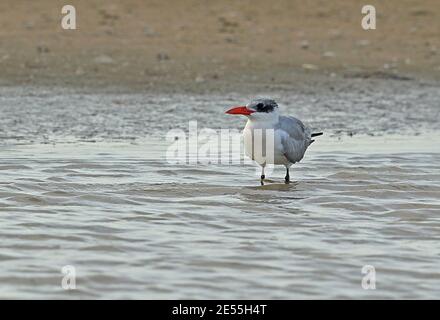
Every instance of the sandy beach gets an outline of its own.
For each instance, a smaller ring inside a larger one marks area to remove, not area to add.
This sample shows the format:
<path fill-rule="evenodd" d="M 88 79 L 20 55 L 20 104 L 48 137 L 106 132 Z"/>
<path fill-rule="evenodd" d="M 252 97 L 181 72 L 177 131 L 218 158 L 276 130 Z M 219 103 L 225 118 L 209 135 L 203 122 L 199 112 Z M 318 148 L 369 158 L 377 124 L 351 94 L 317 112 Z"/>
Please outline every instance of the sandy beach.
<path fill-rule="evenodd" d="M 331 83 L 336 78 L 405 79 L 440 79 L 440 3 L 435 0 L 411 1 L 407 0 L 371 1 L 367 3 L 377 6 L 377 29 L 365 31 L 361 27 L 363 1 L 293 1 L 281 0 L 270 2 L 259 0 L 207 2 L 199 0 L 173 1 L 69 1 L 76 8 L 77 30 L 62 30 L 61 25 L 61 2 L 50 0 L 33 2 L 5 0 L 0 5 L 0 85 L 40 85 L 108 88 L 114 86 L 138 90 L 183 91 L 211 91 L 279 86 L 300 86 L 323 81 L 328 76 Z"/>

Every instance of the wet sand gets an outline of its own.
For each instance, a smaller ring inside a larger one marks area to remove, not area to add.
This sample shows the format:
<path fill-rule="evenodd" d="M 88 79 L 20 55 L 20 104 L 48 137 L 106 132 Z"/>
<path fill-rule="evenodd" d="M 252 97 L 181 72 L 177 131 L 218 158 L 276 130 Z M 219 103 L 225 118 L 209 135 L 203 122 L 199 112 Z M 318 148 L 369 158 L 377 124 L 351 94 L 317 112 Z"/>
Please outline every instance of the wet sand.
<path fill-rule="evenodd" d="M 92 89 L 85 90 L 55 87 L 0 87 L 0 136 L 2 144 L 63 143 L 122 141 L 129 143 L 152 136 L 164 137 L 169 130 L 176 129 L 188 130 L 188 121 L 193 120 L 198 121 L 198 128 L 219 128 L 242 129 L 245 122 L 241 117 L 224 116 L 225 110 L 231 106 L 246 103 L 253 98 L 261 96 L 271 97 L 279 101 L 281 113 L 297 116 L 314 128 L 336 138 L 361 134 L 370 136 L 395 134 L 408 135 L 418 135 L 440 130 L 440 97 L 438 84 L 415 81 L 348 79 L 334 79 L 331 85 L 323 80 L 318 87 L 304 85 L 298 88 L 274 87 L 261 90 L 252 87 L 247 90 L 210 94 L 137 92 L 133 94 L 130 89 L 120 88 L 112 91 Z"/>

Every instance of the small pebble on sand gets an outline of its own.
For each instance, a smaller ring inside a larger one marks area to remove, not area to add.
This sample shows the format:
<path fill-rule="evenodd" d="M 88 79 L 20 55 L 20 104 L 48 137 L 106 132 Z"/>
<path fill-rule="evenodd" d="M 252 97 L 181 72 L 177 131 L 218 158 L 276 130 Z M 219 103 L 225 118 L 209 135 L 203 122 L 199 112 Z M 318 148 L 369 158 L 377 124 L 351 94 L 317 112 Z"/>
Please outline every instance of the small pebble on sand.
<path fill-rule="evenodd" d="M 317 70 L 319 69 L 318 66 L 311 64 L 303 64 L 302 67 L 303 69 L 310 70 Z"/>
<path fill-rule="evenodd" d="M 328 51 L 324 52 L 322 56 L 326 58 L 331 58 L 335 56 L 335 53 L 331 51 Z"/>
<path fill-rule="evenodd" d="M 309 42 L 306 40 L 302 40 L 300 43 L 300 47 L 303 49 L 308 49 L 309 47 Z"/>
<path fill-rule="evenodd" d="M 94 60 L 95 63 L 100 64 L 110 64 L 114 63 L 114 61 L 110 56 L 104 55 L 99 55 L 101 56 L 97 56 Z"/>

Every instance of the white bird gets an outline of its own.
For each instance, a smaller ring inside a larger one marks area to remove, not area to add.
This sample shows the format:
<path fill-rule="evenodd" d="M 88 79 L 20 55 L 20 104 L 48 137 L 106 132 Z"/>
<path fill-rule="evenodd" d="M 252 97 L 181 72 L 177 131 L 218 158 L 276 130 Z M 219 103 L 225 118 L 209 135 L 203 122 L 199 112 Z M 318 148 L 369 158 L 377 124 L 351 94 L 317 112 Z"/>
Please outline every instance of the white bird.
<path fill-rule="evenodd" d="M 256 162 L 262 167 L 261 180 L 262 185 L 265 177 L 264 169 L 267 164 L 284 165 L 286 169 L 285 183 L 290 183 L 289 169 L 291 165 L 302 160 L 307 149 L 314 141 L 312 138 L 323 134 L 322 132 L 314 133 L 298 119 L 290 116 L 280 116 L 277 103 L 271 99 L 257 99 L 245 106 L 234 107 L 225 112 L 228 114 L 238 114 L 247 116 L 248 120 L 243 131 L 244 145 L 246 155 Z M 266 144 L 268 137 L 272 137 L 272 144 Z M 273 152 L 270 147 L 266 151 L 267 145 L 273 146 Z M 269 136 L 271 130 L 274 136 Z M 268 151 L 271 152 L 268 157 Z"/>

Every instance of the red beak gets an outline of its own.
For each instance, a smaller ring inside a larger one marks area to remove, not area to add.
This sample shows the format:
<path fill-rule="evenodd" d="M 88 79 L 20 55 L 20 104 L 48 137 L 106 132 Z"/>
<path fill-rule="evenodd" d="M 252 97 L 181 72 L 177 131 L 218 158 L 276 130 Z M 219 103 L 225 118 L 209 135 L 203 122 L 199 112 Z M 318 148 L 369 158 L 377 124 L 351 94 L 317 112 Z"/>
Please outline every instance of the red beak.
<path fill-rule="evenodd" d="M 228 114 L 234 114 L 247 115 L 251 115 L 251 114 L 256 111 L 248 109 L 246 106 L 237 106 L 232 108 L 225 112 Z"/>

